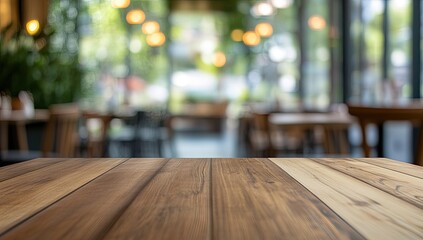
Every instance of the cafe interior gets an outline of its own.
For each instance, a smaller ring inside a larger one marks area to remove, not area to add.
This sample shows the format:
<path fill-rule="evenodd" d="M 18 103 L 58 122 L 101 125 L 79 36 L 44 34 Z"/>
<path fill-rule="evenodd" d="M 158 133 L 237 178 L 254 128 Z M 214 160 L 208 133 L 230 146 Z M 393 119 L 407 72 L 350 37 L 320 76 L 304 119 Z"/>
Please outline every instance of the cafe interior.
<path fill-rule="evenodd" d="M 423 166 L 421 127 L 423 122 L 422 81 L 422 4 L 419 0 L 123 0 L 0 0 L 0 164 L 4 166 L 40 157 L 170 158 L 225 157 L 384 157 Z"/>

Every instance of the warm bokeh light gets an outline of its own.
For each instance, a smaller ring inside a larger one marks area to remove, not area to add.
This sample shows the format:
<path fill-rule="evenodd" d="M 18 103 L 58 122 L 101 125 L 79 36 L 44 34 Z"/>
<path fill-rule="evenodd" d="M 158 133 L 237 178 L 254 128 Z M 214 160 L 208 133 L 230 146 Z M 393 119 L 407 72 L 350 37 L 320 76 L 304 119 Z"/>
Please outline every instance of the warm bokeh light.
<path fill-rule="evenodd" d="M 157 47 L 163 45 L 165 43 L 166 39 L 165 35 L 161 32 L 157 32 L 147 36 L 146 41 L 149 46 L 153 47 Z"/>
<path fill-rule="evenodd" d="M 145 15 L 143 11 L 138 9 L 134 10 L 132 10 L 127 13 L 126 18 L 126 19 L 129 24 L 141 24 L 145 19 Z"/>
<path fill-rule="evenodd" d="M 154 21 L 146 21 L 142 26 L 142 30 L 144 34 L 152 34 L 160 31 L 160 26 L 158 22 Z"/>
<path fill-rule="evenodd" d="M 261 37 L 270 37 L 273 33 L 273 28 L 271 24 L 266 22 L 264 22 L 256 25 L 255 30 Z"/>
<path fill-rule="evenodd" d="M 127 8 L 129 6 L 130 2 L 130 0 L 112 0 L 112 4 L 111 2 L 113 8 Z"/>
<path fill-rule="evenodd" d="M 231 36 L 232 40 L 238 42 L 242 41 L 243 36 L 244 32 L 243 30 L 239 29 L 235 29 L 231 32 Z"/>
<path fill-rule="evenodd" d="M 255 46 L 259 44 L 261 40 L 259 35 L 254 31 L 249 31 L 245 33 L 244 33 L 243 37 L 243 41 L 246 45 L 251 46 Z"/>
<path fill-rule="evenodd" d="M 226 57 L 224 53 L 219 51 L 214 54 L 213 63 L 216 67 L 223 67 L 226 63 Z"/>
<path fill-rule="evenodd" d="M 40 24 L 38 20 L 31 20 L 26 23 L 26 29 L 29 35 L 33 35 L 37 34 L 40 28 Z"/>
<path fill-rule="evenodd" d="M 252 15 L 256 17 L 265 16 L 269 16 L 273 14 L 274 13 L 274 9 L 272 5 L 270 3 L 264 2 L 259 2 L 254 5 L 251 10 Z"/>
<path fill-rule="evenodd" d="M 311 16 L 308 21 L 308 24 L 310 28 L 316 30 L 320 30 L 326 27 L 326 22 L 324 18 L 320 16 L 316 15 L 315 16 Z"/>

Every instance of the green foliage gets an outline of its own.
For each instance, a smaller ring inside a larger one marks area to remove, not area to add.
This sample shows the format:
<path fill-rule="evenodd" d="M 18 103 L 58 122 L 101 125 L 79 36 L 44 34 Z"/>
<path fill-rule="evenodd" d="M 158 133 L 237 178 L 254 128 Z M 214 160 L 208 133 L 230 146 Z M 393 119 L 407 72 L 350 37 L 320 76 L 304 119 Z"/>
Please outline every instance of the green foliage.
<path fill-rule="evenodd" d="M 12 39 L 7 42 L 5 41 L 4 32 L 0 36 L 0 91 L 13 96 L 17 96 L 20 90 L 38 90 L 39 86 L 34 78 L 32 81 L 34 72 L 35 76 L 39 76 L 39 72 L 35 72 L 37 66 L 43 65 L 43 61 L 40 57 L 37 51 L 34 51 L 34 44 L 33 40 L 21 35 L 15 35 Z"/>
<path fill-rule="evenodd" d="M 116 9 L 111 7 L 109 1 L 85 2 L 85 7 L 80 11 L 90 18 L 85 24 L 89 30 L 81 36 L 80 46 L 81 60 L 87 66 L 91 72 L 99 75 L 104 74 L 109 74 L 116 78 L 124 78 L 130 75 L 134 75 L 139 77 L 150 83 L 157 82 L 166 77 L 168 65 L 165 46 L 155 48 L 147 45 L 146 40 L 146 36 L 141 30 L 141 24 L 131 25 L 126 22 L 125 17 L 129 9 Z M 145 1 L 141 6 L 146 14 L 146 20 L 154 20 L 159 22 L 161 27 L 161 31 L 167 35 L 166 28 L 166 6 L 165 2 L 154 2 Z M 134 43 L 140 46 L 133 48 L 130 52 L 131 47 Z"/>
<path fill-rule="evenodd" d="M 32 93 L 34 100 L 34 104 L 36 108 L 47 108 L 50 104 L 70 102 L 77 100 L 81 92 L 81 86 L 82 70 L 79 64 L 78 57 L 78 35 L 77 31 L 78 5 L 78 1 L 61 0 L 63 1 L 51 1 L 48 19 L 48 23 L 39 34 L 33 37 L 27 35 L 23 29 L 18 29 L 13 36 L 6 35 L 6 32 L 11 31 L 10 27 L 4 28 L 0 35 L 0 92 L 4 92 L 12 96 L 17 96 L 20 91 L 28 91 Z"/>
<path fill-rule="evenodd" d="M 6 40 L 3 33 L 0 37 L 0 91 L 16 97 L 20 91 L 27 91 L 31 92 L 34 98 L 35 107 L 40 108 L 45 108 L 54 103 L 73 102 L 79 92 L 81 72 L 76 58 L 64 58 L 61 54 L 50 51 L 46 38 L 49 38 L 50 34 L 38 39 L 26 35 L 22 32 L 19 32 L 10 39 Z"/>

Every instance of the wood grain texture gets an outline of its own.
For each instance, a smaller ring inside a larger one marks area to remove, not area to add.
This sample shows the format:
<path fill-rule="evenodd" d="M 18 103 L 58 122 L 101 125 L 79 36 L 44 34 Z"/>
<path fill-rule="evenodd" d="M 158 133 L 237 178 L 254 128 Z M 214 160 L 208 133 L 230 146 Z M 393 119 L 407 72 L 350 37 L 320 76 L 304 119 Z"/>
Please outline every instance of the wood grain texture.
<path fill-rule="evenodd" d="M 63 197 L 77 189 L 112 168 L 125 161 L 125 159 L 93 159 L 89 160 L 83 159 L 71 159 L 42 168 L 35 171 L 0 182 L 0 235 L 13 226 L 37 213 Z"/>
<path fill-rule="evenodd" d="M 212 168 L 213 235 L 213 239 L 351 239 L 362 239 L 361 235 L 353 229 L 313 195 L 283 171 L 267 159 L 213 159 Z"/>
<path fill-rule="evenodd" d="M 274 162 L 314 194 L 341 217 L 367 238 L 372 239 L 419 239 L 423 238 L 423 210 L 402 200 L 352 177 L 308 159 L 270 159 Z"/>
<path fill-rule="evenodd" d="M 4 239 L 97 239 L 104 234 L 131 202 L 138 193 L 167 161 L 164 159 L 131 159 L 127 161 L 87 184 L 70 195 L 55 203 L 46 209 L 10 231 L 4 235 Z"/>
<path fill-rule="evenodd" d="M 336 159 L 327 158 L 323 159 L 312 159 L 321 164 L 334 169 L 365 182 L 372 186 L 380 189 L 414 205 L 422 209 L 423 209 L 423 179 L 418 178 L 392 170 L 369 164 L 365 162 L 354 160 L 356 159 Z"/>
<path fill-rule="evenodd" d="M 423 167 L 410 164 L 398 161 L 385 158 L 355 158 L 355 160 L 364 162 L 378 166 L 389 169 L 409 175 L 423 179 Z"/>
<path fill-rule="evenodd" d="M 40 159 L 36 159 L 23 162 L 3 167 L 0 168 L 0 182 L 18 176 L 22 175 L 53 164 L 56 163 L 61 162 L 68 159 L 62 159 L 64 158 L 59 159 L 39 158 Z"/>
<path fill-rule="evenodd" d="M 134 200 L 132 203 L 117 221 L 105 237 L 107 239 L 208 239 L 210 235 L 210 195 L 209 191 L 210 177 L 210 159 L 171 159 L 145 187 Z"/>

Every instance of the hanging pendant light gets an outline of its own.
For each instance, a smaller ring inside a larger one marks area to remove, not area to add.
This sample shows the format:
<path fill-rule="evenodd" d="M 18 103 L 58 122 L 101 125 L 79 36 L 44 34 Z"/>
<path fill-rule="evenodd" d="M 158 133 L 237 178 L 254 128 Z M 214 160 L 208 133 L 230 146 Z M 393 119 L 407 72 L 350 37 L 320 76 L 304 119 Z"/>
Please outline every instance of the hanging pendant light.
<path fill-rule="evenodd" d="M 322 16 L 314 15 L 315 16 L 311 16 L 308 20 L 308 24 L 311 29 L 316 30 L 321 30 L 325 28 L 326 26 L 326 22 L 324 18 Z"/>
<path fill-rule="evenodd" d="M 145 14 L 142 10 L 138 9 L 134 9 L 134 10 L 129 11 L 126 16 L 126 19 L 129 24 L 141 24 L 145 19 Z"/>
<path fill-rule="evenodd" d="M 158 22 L 154 21 L 146 21 L 142 26 L 142 30 L 144 34 L 152 34 L 160 31 L 160 26 Z"/>
<path fill-rule="evenodd" d="M 241 42 L 242 40 L 242 36 L 243 38 L 244 31 L 240 29 L 234 29 L 231 33 L 231 37 L 233 41 L 237 42 Z"/>
<path fill-rule="evenodd" d="M 267 22 L 263 22 L 256 25 L 255 30 L 260 36 L 266 38 L 266 37 L 270 37 L 273 33 L 273 28 L 271 24 Z"/>
<path fill-rule="evenodd" d="M 28 34 L 32 36 L 37 34 L 40 28 L 40 24 L 38 20 L 31 20 L 27 22 L 25 26 L 26 26 L 26 31 L 27 29 Z"/>
<path fill-rule="evenodd" d="M 250 46 L 255 46 L 259 44 L 261 40 L 259 35 L 254 31 L 249 31 L 245 33 L 244 33 L 243 37 L 243 41 L 245 45 Z"/>
<path fill-rule="evenodd" d="M 153 47 L 157 47 L 161 46 L 165 43 L 166 39 L 165 35 L 161 32 L 157 32 L 147 36 L 146 41 L 149 46 Z"/>
<path fill-rule="evenodd" d="M 123 8 L 127 8 L 130 4 L 130 0 L 112 0 L 112 2 L 111 3 L 113 8 L 119 8 L 119 9 Z"/>

